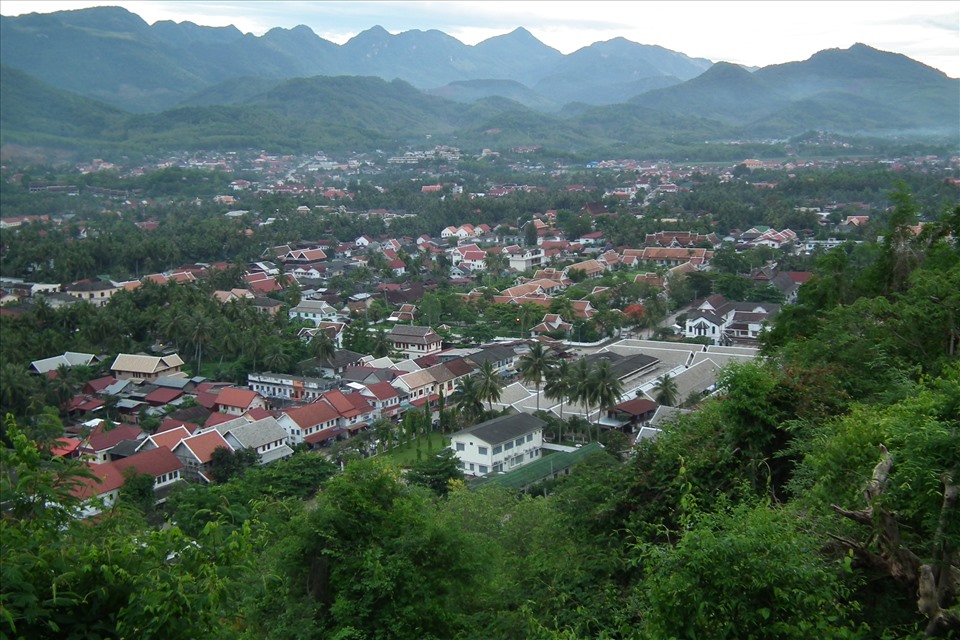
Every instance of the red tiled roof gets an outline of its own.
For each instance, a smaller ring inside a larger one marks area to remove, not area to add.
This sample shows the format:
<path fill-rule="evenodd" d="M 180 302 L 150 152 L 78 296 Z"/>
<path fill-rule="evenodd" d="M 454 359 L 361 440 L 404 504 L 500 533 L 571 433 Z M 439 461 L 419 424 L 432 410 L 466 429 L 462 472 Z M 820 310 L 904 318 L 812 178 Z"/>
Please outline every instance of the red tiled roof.
<path fill-rule="evenodd" d="M 214 412 L 208 417 L 204 424 L 205 428 L 211 427 L 236 419 L 238 416 L 218 412 Z"/>
<path fill-rule="evenodd" d="M 304 441 L 310 444 L 317 444 L 335 438 L 337 433 L 340 430 L 336 427 L 330 427 L 304 437 Z"/>
<path fill-rule="evenodd" d="M 54 456 L 66 456 L 74 452 L 80 444 L 79 440 L 72 438 L 64 437 L 55 441 L 55 446 L 50 449 L 50 454 Z"/>
<path fill-rule="evenodd" d="M 339 415 L 331 405 L 324 401 L 320 400 L 306 405 L 285 411 L 286 415 L 291 419 L 299 426 L 304 429 L 328 422 L 337 418 Z"/>
<path fill-rule="evenodd" d="M 177 420 L 167 417 L 162 420 L 155 433 L 157 434 L 176 429 L 182 426 L 188 430 L 190 435 L 198 429 L 200 425 L 196 423 Z"/>
<path fill-rule="evenodd" d="M 158 432 L 150 436 L 150 440 L 158 447 L 166 447 L 172 450 L 183 439 L 190 437 L 193 434 L 185 427 L 180 426 L 162 432 Z"/>
<path fill-rule="evenodd" d="M 131 467 L 135 469 L 138 474 L 147 474 L 156 478 L 164 474 L 173 472 L 183 468 L 183 464 L 172 452 L 168 447 L 164 446 L 159 448 L 139 452 L 129 457 L 113 462 L 115 467 L 122 472 Z"/>
<path fill-rule="evenodd" d="M 396 397 L 399 395 L 394 387 L 388 382 L 379 382 L 371 384 L 365 386 L 378 400 L 385 400 Z"/>
<path fill-rule="evenodd" d="M 659 406 L 657 403 L 645 398 L 634 398 L 634 399 L 621 403 L 615 406 L 615 409 L 633 415 L 641 415 L 656 410 Z"/>
<path fill-rule="evenodd" d="M 93 474 L 94 478 L 84 478 L 80 480 L 80 484 L 71 488 L 69 493 L 82 500 L 104 494 L 122 487 L 125 480 L 120 470 L 116 468 L 113 462 L 100 465 L 87 465 L 89 471 Z"/>
<path fill-rule="evenodd" d="M 198 460 L 202 464 L 210 462 L 213 451 L 218 448 L 224 447 L 232 451 L 232 448 L 219 432 L 215 430 L 212 430 L 207 432 L 185 439 L 178 446 L 184 446 L 188 448 Z"/>
<path fill-rule="evenodd" d="M 147 403 L 157 406 L 166 404 L 175 400 L 183 395 L 182 391 L 178 389 L 165 388 L 161 387 L 148 394 L 144 399 Z"/>
<path fill-rule="evenodd" d="M 130 425 L 119 425 L 107 431 L 103 430 L 103 421 L 99 426 L 95 428 L 88 439 L 86 448 L 96 452 L 106 450 L 114 446 L 124 440 L 135 440 L 141 437 L 144 433 L 140 428 Z"/>
<path fill-rule="evenodd" d="M 232 387 L 228 387 L 221 390 L 217 397 L 216 401 L 218 405 L 246 409 L 260 395 L 251 390 Z"/>

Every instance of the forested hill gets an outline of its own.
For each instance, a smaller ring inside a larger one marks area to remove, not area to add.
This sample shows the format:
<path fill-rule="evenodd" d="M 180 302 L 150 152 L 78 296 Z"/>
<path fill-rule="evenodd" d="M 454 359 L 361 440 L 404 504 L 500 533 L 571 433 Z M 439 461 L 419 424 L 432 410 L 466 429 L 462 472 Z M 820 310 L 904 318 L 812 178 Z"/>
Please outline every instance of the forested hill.
<path fill-rule="evenodd" d="M 120 506 L 93 523 L 73 521 L 63 508 L 76 503 L 64 484 L 77 468 L 36 448 L 56 437 L 56 415 L 33 413 L 6 422 L 2 466 L 0 632 L 10 637 L 231 638 L 483 638 L 565 640 L 576 638 L 868 639 L 960 636 L 960 363 L 960 251 L 960 206 L 917 230 L 917 210 L 907 193 L 894 191 L 886 230 L 880 243 L 848 244 L 820 257 L 795 306 L 785 307 L 763 342 L 765 361 L 728 367 L 718 379 L 719 393 L 633 452 L 601 451 L 556 482 L 520 495 L 501 489 L 467 490 L 443 457 L 426 454 L 407 475 L 378 460 L 349 462 L 341 474 L 322 457 L 303 453 L 264 469 L 250 469 L 221 484 L 176 491 L 163 514 L 142 510 L 133 494 L 121 494 Z M 141 319 L 144 333 L 187 300 L 200 301 L 197 287 L 144 287 L 112 301 L 102 312 Z M 19 319 L 0 316 L 5 335 L 34 340 L 74 334 L 73 325 L 91 320 L 48 309 Z M 4 367 L 4 403 L 11 387 Z M 108 337 L 120 323 L 100 328 Z"/>
<path fill-rule="evenodd" d="M 405 143 L 423 134 L 450 134 L 446 142 L 488 147 L 536 144 L 571 152 L 643 149 L 652 156 L 689 156 L 690 144 L 749 139 L 785 139 L 813 130 L 843 134 L 944 141 L 955 145 L 960 136 L 960 81 L 907 57 L 858 44 L 845 49 L 826 49 L 804 60 L 749 71 L 736 65 L 693 58 L 678 52 L 617 38 L 564 55 L 542 43 L 522 28 L 470 47 L 439 31 L 410 31 L 395 35 L 375 26 L 340 46 L 319 38 L 309 28 L 273 29 L 259 38 L 231 27 L 215 28 L 161 21 L 151 26 L 123 8 L 99 8 L 0 18 L 0 51 L 3 63 L 50 86 L 144 116 L 133 130 L 63 131 L 38 118 L 14 131 L 19 138 L 75 146 L 80 132 L 105 145 L 128 142 L 127 149 L 195 141 L 199 144 L 301 147 L 363 144 Z M 224 130 L 220 123 L 188 130 L 189 121 L 225 120 L 225 113 L 240 120 L 242 132 Z M 43 105 L 21 94 L 5 100 L 16 112 L 47 109 Z M 219 111 L 183 112 L 188 107 L 221 107 Z M 599 119 L 605 126 L 600 130 L 588 126 Z"/>

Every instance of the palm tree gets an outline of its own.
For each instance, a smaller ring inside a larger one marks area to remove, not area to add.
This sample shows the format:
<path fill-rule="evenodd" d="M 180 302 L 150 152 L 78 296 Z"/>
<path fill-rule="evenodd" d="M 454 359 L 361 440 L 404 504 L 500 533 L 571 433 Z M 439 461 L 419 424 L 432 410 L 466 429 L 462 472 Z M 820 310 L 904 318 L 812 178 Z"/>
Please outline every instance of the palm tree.
<path fill-rule="evenodd" d="M 465 377 L 460 381 L 460 385 L 451 395 L 450 399 L 451 403 L 457 407 L 459 414 L 463 416 L 468 422 L 473 423 L 483 412 L 482 402 L 479 385 L 473 377 Z"/>
<path fill-rule="evenodd" d="M 393 344 L 389 337 L 383 329 L 379 329 L 374 336 L 373 341 L 372 354 L 377 358 L 385 357 L 390 355 L 393 349 Z"/>
<path fill-rule="evenodd" d="M 572 369 L 571 382 L 572 387 L 569 399 L 587 408 L 585 417 L 588 419 L 589 415 L 589 407 L 594 404 L 596 397 L 596 387 L 594 384 L 593 371 L 589 363 L 585 358 L 581 358 Z"/>
<path fill-rule="evenodd" d="M 198 311 L 188 319 L 187 326 L 187 334 L 189 342 L 193 344 L 197 363 L 196 368 L 197 375 L 200 375 L 202 359 L 203 346 L 212 338 L 214 330 L 214 324 L 212 318 L 202 311 Z"/>
<path fill-rule="evenodd" d="M 547 398 L 560 401 L 560 440 L 562 440 L 563 434 L 563 416 L 564 402 L 572 396 L 573 390 L 573 368 L 567 360 L 561 360 L 548 371 L 544 388 L 544 393 Z"/>
<path fill-rule="evenodd" d="M 597 427 L 597 438 L 599 442 L 600 430 L 600 420 L 603 410 L 617 404 L 623 392 L 623 386 L 621 381 L 613 370 L 608 360 L 601 360 L 591 373 L 593 388 L 593 398 L 598 406 Z"/>
<path fill-rule="evenodd" d="M 266 352 L 263 358 L 263 362 L 264 366 L 273 371 L 280 372 L 284 371 L 289 363 L 289 359 L 287 355 L 284 351 L 282 342 L 276 338 L 271 338 L 266 346 Z"/>
<path fill-rule="evenodd" d="M 480 398 L 488 403 L 488 411 L 492 412 L 492 402 L 500 400 L 502 388 L 501 376 L 498 369 L 494 367 L 492 361 L 486 361 L 481 366 L 477 375 Z"/>
<path fill-rule="evenodd" d="M 319 329 L 310 340 L 309 345 L 312 355 L 318 360 L 322 362 L 328 362 L 332 360 L 336 351 L 336 346 L 325 329 Z"/>
<path fill-rule="evenodd" d="M 678 400 L 679 392 L 677 384 L 674 379 L 665 373 L 658 378 L 654 389 L 656 393 L 655 399 L 660 405 L 675 406 Z"/>
<path fill-rule="evenodd" d="M 537 412 L 539 409 L 540 387 L 554 360 L 551 354 L 545 351 L 542 342 L 534 342 L 530 349 L 530 351 L 519 359 L 518 370 L 521 380 L 535 384 L 537 391 Z"/>

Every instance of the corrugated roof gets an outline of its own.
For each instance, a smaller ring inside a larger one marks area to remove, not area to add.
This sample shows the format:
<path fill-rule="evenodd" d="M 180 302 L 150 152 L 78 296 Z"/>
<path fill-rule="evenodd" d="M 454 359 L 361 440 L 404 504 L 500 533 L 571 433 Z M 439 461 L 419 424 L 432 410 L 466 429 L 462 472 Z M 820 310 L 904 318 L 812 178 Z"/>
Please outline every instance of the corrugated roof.
<path fill-rule="evenodd" d="M 519 413 L 514 415 L 502 416 L 456 432 L 451 437 L 471 435 L 491 445 L 496 445 L 543 428 L 545 424 L 542 420 L 528 413 Z"/>

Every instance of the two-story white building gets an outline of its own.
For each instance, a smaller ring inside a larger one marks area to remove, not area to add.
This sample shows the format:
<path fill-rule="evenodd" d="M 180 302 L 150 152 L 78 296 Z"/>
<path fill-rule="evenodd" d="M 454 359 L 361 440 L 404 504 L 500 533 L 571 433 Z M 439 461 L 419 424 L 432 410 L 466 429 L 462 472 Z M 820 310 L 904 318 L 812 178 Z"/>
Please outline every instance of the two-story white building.
<path fill-rule="evenodd" d="M 389 335 L 389 339 L 396 350 L 404 354 L 406 358 L 413 359 L 436 353 L 442 350 L 442 340 L 438 334 L 429 327 L 402 325 L 395 325 Z"/>
<path fill-rule="evenodd" d="M 462 430 L 452 434 L 450 447 L 460 461 L 460 467 L 467 476 L 481 476 L 494 472 L 504 472 L 512 470 L 540 458 L 543 444 L 543 429 L 546 423 L 531 414 L 521 413 L 496 418 Z"/>

